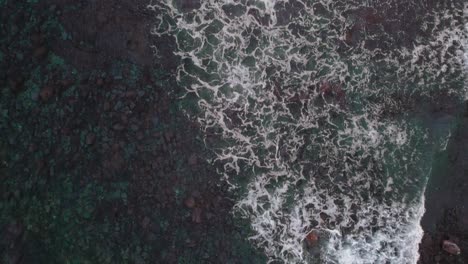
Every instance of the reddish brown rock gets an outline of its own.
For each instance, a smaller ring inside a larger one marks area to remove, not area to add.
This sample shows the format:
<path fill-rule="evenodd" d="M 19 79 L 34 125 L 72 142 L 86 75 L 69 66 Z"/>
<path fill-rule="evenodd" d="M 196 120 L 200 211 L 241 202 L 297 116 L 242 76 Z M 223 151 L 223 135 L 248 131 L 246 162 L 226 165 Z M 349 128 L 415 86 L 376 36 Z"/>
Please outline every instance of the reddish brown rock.
<path fill-rule="evenodd" d="M 314 246 L 317 245 L 319 238 L 318 233 L 315 231 L 310 232 L 306 237 L 305 239 L 306 243 L 310 246 Z"/>
<path fill-rule="evenodd" d="M 352 33 L 351 29 L 347 29 L 345 32 L 344 36 L 344 40 L 346 44 L 351 45 L 352 43 Z"/>
<path fill-rule="evenodd" d="M 96 81 L 96 83 L 98 86 L 102 86 L 104 84 L 104 80 L 102 78 L 98 78 Z"/>
<path fill-rule="evenodd" d="M 43 87 L 40 92 L 39 95 L 42 101 L 46 102 L 53 96 L 54 92 L 53 86 L 47 85 Z"/>
<path fill-rule="evenodd" d="M 459 249 L 458 245 L 453 242 L 449 240 L 444 240 L 442 244 L 442 249 L 446 252 L 452 255 L 459 255 L 461 252 L 460 247 Z"/>
<path fill-rule="evenodd" d="M 320 85 L 319 89 L 322 94 L 326 95 L 332 92 L 333 88 L 331 83 L 327 81 L 323 81 Z"/>

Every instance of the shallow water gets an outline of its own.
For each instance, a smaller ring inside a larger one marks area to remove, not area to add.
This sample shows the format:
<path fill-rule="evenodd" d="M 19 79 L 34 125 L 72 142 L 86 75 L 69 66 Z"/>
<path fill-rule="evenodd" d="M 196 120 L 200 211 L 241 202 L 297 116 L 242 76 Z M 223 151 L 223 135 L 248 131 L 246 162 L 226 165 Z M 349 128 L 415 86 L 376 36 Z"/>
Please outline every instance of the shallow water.
<path fill-rule="evenodd" d="M 188 118 L 196 120 L 206 135 L 215 135 L 215 140 L 206 140 L 206 145 L 216 153 L 216 161 L 224 167 L 219 172 L 232 187 L 243 195 L 234 208 L 236 215 L 250 219 L 253 232 L 250 240 L 272 260 L 290 263 L 416 263 L 422 232 L 419 222 L 424 212 L 424 192 L 430 174 L 434 153 L 445 148 L 455 119 L 450 115 L 434 115 L 430 110 L 439 103 L 456 105 L 466 98 L 463 45 L 467 44 L 463 13 L 468 9 L 459 0 L 437 5 L 429 1 L 410 3 L 395 1 L 365 1 L 209 0 L 192 10 L 184 11 L 171 1 L 155 1 L 149 6 L 158 13 L 154 35 L 173 35 L 177 43 L 177 54 L 184 62 L 178 67 L 177 80 L 187 91 L 180 95 Z M 319 234 L 319 242 L 312 245 L 305 240 L 310 231 Z"/>

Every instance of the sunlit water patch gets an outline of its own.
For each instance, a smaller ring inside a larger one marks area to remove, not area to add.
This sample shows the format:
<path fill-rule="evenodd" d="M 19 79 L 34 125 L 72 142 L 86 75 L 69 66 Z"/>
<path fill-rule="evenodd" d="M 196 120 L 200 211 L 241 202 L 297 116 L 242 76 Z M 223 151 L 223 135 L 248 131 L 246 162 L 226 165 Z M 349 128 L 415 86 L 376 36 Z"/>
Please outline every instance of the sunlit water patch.
<path fill-rule="evenodd" d="M 148 6 L 158 14 L 154 35 L 174 35 L 177 45 L 176 53 L 183 60 L 177 71 L 177 81 L 187 90 L 180 99 L 197 103 L 196 110 L 186 108 L 189 118 L 196 118 L 206 135 L 217 135 L 218 142 L 207 141 L 207 146 L 214 151 L 226 181 L 244 194 L 233 209 L 242 216 L 250 219 L 254 234 L 249 239 L 273 261 L 292 263 L 416 263 L 418 256 L 418 244 L 423 234 L 419 222 L 424 212 L 424 191 L 430 171 L 433 152 L 446 145 L 450 129 L 444 122 L 429 124 L 423 120 L 419 102 L 432 102 L 435 95 L 462 100 L 464 96 L 463 81 L 464 60 L 463 47 L 465 37 L 462 4 L 455 1 L 437 5 L 424 1 L 413 3 L 391 1 L 203 0 L 201 6 L 183 13 L 172 1 L 157 0 Z"/>

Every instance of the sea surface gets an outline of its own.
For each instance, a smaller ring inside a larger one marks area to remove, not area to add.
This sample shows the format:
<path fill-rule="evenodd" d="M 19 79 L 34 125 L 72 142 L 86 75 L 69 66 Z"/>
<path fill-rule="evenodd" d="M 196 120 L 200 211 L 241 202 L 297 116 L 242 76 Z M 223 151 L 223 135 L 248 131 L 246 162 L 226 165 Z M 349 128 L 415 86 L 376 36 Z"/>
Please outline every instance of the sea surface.
<path fill-rule="evenodd" d="M 468 91 L 465 82 L 468 66 L 468 5 L 463 1 L 337 0 L 225 0 L 187 1 L 155 0 L 149 6 L 157 15 L 153 32 L 154 36 L 172 36 L 178 45 L 174 53 L 182 59 L 177 72 L 177 81 L 186 91 L 179 94 L 187 118 L 196 121 L 205 135 L 205 145 L 215 154 L 212 162 L 219 165 L 219 174 L 241 197 L 233 208 L 234 216 L 249 219 L 253 232 L 248 239 L 274 263 L 396 263 L 416 263 L 419 257 L 417 249 L 423 234 L 420 221 L 424 213 L 424 194 L 436 153 L 445 150 L 456 121 L 455 109 L 468 99 Z M 437 111 L 440 106 L 448 111 Z"/>

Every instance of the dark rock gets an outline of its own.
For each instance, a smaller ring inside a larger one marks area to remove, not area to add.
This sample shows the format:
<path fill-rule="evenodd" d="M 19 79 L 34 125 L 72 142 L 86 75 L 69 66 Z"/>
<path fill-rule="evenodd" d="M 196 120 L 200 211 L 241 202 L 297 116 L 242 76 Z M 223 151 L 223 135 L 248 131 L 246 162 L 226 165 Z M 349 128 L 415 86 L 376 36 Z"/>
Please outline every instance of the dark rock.
<path fill-rule="evenodd" d="M 127 98 L 132 98 L 136 97 L 137 93 L 136 91 L 128 91 L 124 93 L 124 96 Z"/>
<path fill-rule="evenodd" d="M 119 170 L 123 167 L 124 163 L 124 159 L 123 158 L 119 153 L 115 153 L 112 157 L 110 163 L 110 167 L 115 170 Z"/>
<path fill-rule="evenodd" d="M 28 149 L 29 151 L 29 152 L 33 153 L 37 151 L 38 150 L 38 146 L 36 144 L 32 143 L 33 144 L 30 144 Z"/>
<path fill-rule="evenodd" d="M 210 220 L 216 216 L 212 213 L 208 212 L 207 211 L 206 215 L 205 215 L 207 220 Z"/>
<path fill-rule="evenodd" d="M 353 33 L 351 29 L 347 29 L 345 32 L 344 36 L 344 40 L 346 44 L 351 45 L 353 40 L 352 37 L 353 39 L 353 34 L 351 33 Z"/>
<path fill-rule="evenodd" d="M 113 80 L 114 79 L 110 76 L 107 76 L 104 80 L 105 84 L 112 84 Z"/>
<path fill-rule="evenodd" d="M 41 172 L 46 166 L 46 164 L 45 160 L 41 159 L 40 159 L 36 162 L 36 166 L 37 172 Z"/>
<path fill-rule="evenodd" d="M 150 218 L 147 216 L 145 216 L 142 222 L 142 227 L 145 229 L 149 226 L 150 222 Z"/>
<path fill-rule="evenodd" d="M 421 243 L 421 246 L 426 247 L 431 247 L 433 244 L 433 240 L 430 234 L 426 233 L 424 233 Z"/>
<path fill-rule="evenodd" d="M 91 145 L 94 144 L 96 137 L 97 136 L 93 133 L 88 133 L 87 137 L 86 138 L 86 143 L 87 145 Z"/>
<path fill-rule="evenodd" d="M 42 101 L 47 102 L 54 94 L 54 88 L 52 87 L 53 86 L 47 85 L 43 87 L 42 88 L 39 94 L 39 95 Z"/>
<path fill-rule="evenodd" d="M 192 222 L 199 224 L 202 223 L 202 209 L 197 207 L 192 210 Z"/>
<path fill-rule="evenodd" d="M 193 154 L 189 157 L 188 162 L 190 166 L 196 166 L 198 163 L 198 159 L 196 155 L 194 154 Z"/>
<path fill-rule="evenodd" d="M 201 0 L 176 0 L 176 3 L 179 8 L 183 11 L 185 12 L 200 8 L 201 6 Z"/>
<path fill-rule="evenodd" d="M 60 83 L 61 86 L 63 90 L 64 90 L 68 89 L 72 84 L 73 86 L 74 81 L 71 79 L 64 79 L 66 80 L 62 80 Z"/>
<path fill-rule="evenodd" d="M 418 263 L 431 263 L 433 260 L 433 256 L 434 252 L 437 252 L 437 250 L 434 250 L 434 242 L 433 238 L 429 233 L 425 232 L 423 236 L 422 240 L 419 246 L 420 255 L 420 259 Z"/>
<path fill-rule="evenodd" d="M 194 208 L 196 204 L 195 199 L 191 196 L 189 197 L 186 199 L 185 199 L 184 203 L 187 208 Z"/>
<path fill-rule="evenodd" d="M 324 221 L 328 221 L 330 218 L 331 217 L 327 214 L 323 212 L 322 211 L 319 215 L 322 220 Z"/>
<path fill-rule="evenodd" d="M 89 80 L 89 76 L 88 74 L 84 74 L 82 78 L 81 79 L 80 83 L 83 84 L 88 84 Z M 83 87 L 85 87 L 84 85 Z"/>
<path fill-rule="evenodd" d="M 459 249 L 458 245 L 453 242 L 448 240 L 444 240 L 442 244 L 442 249 L 446 252 L 452 255 L 459 255 L 461 252 L 460 247 Z"/>
<path fill-rule="evenodd" d="M 117 123 L 113 125 L 113 129 L 117 131 L 121 131 L 125 129 L 125 128 L 122 124 L 118 123 Z"/>
<path fill-rule="evenodd" d="M 201 193 L 199 191 L 195 190 L 192 192 L 192 195 L 197 198 L 201 198 Z"/>
<path fill-rule="evenodd" d="M 98 86 L 102 86 L 104 84 L 104 80 L 102 78 L 98 78 L 96 81 L 96 83 Z"/>
<path fill-rule="evenodd" d="M 169 142 L 170 142 L 173 137 L 173 135 L 172 131 L 167 131 L 165 134 L 166 141 Z"/>
<path fill-rule="evenodd" d="M 13 241 L 23 234 L 24 230 L 24 226 L 21 224 L 16 222 L 6 226 L 6 234 L 4 234 L 4 239 L 10 240 Z"/>
<path fill-rule="evenodd" d="M 5 245 L 4 249 L 8 249 L 2 254 L 3 258 L 2 259 L 7 261 L 4 263 L 21 263 L 22 254 L 22 247 L 21 238 L 24 233 L 24 226 L 18 223 L 12 223 L 14 224 L 7 225 L 4 232 L 2 232 L 2 246 Z"/>
<path fill-rule="evenodd" d="M 42 59 L 46 57 L 48 53 L 48 51 L 47 47 L 43 46 L 41 46 L 37 48 L 33 51 L 33 56 L 38 59 Z"/>
<path fill-rule="evenodd" d="M 144 137 L 144 133 L 140 131 L 139 130 L 136 134 L 136 138 L 139 140 L 142 140 Z"/>
<path fill-rule="evenodd" d="M 465 101 L 465 111 L 464 116 L 467 117 L 468 117 L 468 101 Z"/>
<path fill-rule="evenodd" d="M 122 113 L 121 120 L 123 125 L 127 125 L 128 123 L 128 116 L 124 113 L 123 115 Z"/>
<path fill-rule="evenodd" d="M 104 111 L 109 111 L 111 106 L 110 107 L 110 103 L 106 101 L 107 102 L 105 102 L 103 107 Z"/>
<path fill-rule="evenodd" d="M 252 16 L 256 19 L 258 23 L 264 26 L 265 26 L 269 25 L 270 21 L 270 15 L 266 14 L 262 15 L 260 11 L 256 8 L 252 8 L 248 10 L 248 14 Z"/>
<path fill-rule="evenodd" d="M 60 133 L 62 133 L 64 135 L 70 135 L 71 131 L 70 128 L 66 127 L 64 127 L 60 129 Z"/>
<path fill-rule="evenodd" d="M 10 83 L 11 91 L 16 94 L 20 92 L 24 89 L 24 79 L 20 77 L 16 77 L 11 79 L 10 78 Z"/>
<path fill-rule="evenodd" d="M 188 247 L 194 247 L 198 244 L 196 242 L 190 239 L 187 239 L 186 242 Z"/>
<path fill-rule="evenodd" d="M 31 41 L 33 44 L 38 45 L 42 44 L 44 40 L 44 38 L 43 34 L 39 33 L 40 32 L 36 32 L 31 35 Z"/>

